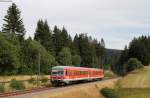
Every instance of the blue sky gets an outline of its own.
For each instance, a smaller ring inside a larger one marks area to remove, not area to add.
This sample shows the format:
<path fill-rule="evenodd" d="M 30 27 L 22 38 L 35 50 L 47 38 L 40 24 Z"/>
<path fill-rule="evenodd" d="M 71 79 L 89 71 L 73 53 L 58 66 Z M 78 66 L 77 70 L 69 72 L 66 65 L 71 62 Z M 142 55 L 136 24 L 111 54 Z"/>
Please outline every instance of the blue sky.
<path fill-rule="evenodd" d="M 128 45 L 131 40 L 135 37 L 137 37 L 143 35 L 150 35 L 150 5 L 149 7 L 150 1 L 148 0 L 11 0 L 15 3 L 16 3 L 22 12 L 22 15 L 25 26 L 27 33 L 26 32 L 26 37 L 31 36 L 33 37 L 38 19 L 47 19 L 48 22 L 51 28 L 51 29 L 55 26 L 53 25 L 58 25 L 60 27 L 65 26 L 69 33 L 73 36 L 77 33 L 86 33 L 91 36 L 98 39 L 99 41 L 103 36 L 107 48 L 119 49 L 123 49 L 125 45 Z M 3 19 L 7 9 L 11 4 L 12 3 L 4 3 L 0 2 L 0 28 L 4 22 Z"/>

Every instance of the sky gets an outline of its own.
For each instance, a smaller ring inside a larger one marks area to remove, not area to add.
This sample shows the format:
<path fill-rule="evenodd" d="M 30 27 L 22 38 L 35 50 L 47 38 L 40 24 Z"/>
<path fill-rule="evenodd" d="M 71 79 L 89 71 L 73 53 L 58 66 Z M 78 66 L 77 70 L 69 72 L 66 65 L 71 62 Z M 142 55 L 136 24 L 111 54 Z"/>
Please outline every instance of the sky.
<path fill-rule="evenodd" d="M 106 41 L 105 42 L 106 48 L 117 49 L 123 49 L 125 45 L 128 45 L 131 40 L 135 37 L 137 37 L 143 35 L 150 35 L 150 5 L 149 7 L 150 1 L 148 0 L 12 0 L 13 2 L 17 4 L 22 13 L 21 14 L 27 32 L 26 33 L 26 38 L 30 36 L 33 37 L 35 32 L 37 21 L 40 19 L 47 20 L 51 29 L 56 25 L 60 28 L 64 27 L 63 26 L 67 29 L 69 34 L 73 37 L 74 37 L 76 33 L 86 33 L 90 36 L 99 40 L 102 38 Z M 8 7 L 12 4 L 8 2 L 0 2 L 0 27 L 1 29 L 3 23 L 4 23 L 3 19 L 6 14 Z"/>

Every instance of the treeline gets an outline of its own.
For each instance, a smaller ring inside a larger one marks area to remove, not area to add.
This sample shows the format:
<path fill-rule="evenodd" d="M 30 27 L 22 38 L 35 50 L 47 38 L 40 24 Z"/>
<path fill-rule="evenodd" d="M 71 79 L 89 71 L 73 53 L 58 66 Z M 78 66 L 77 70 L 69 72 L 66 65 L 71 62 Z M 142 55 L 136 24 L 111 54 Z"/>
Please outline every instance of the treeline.
<path fill-rule="evenodd" d="M 150 63 L 150 36 L 142 36 L 138 38 L 135 38 L 130 42 L 129 47 L 125 46 L 125 48 L 122 53 L 118 61 L 112 69 L 118 74 L 122 75 L 126 75 L 129 72 L 134 70 L 135 69 L 143 67 L 143 65 L 148 66 Z"/>
<path fill-rule="evenodd" d="M 8 9 L 4 19 L 5 22 L 2 27 L 2 31 L 0 33 L 0 74 L 10 75 L 15 74 L 37 74 L 38 72 L 38 66 L 40 63 L 41 67 L 41 72 L 44 74 L 48 74 L 49 70 L 52 66 L 59 65 L 63 65 L 70 66 L 72 65 L 77 66 L 92 67 L 101 68 L 104 60 L 105 50 L 105 44 L 103 39 L 102 38 L 100 42 L 95 39 L 94 39 L 86 34 L 78 34 L 73 38 L 69 35 L 67 31 L 64 26 L 61 30 L 56 25 L 53 30 L 49 28 L 48 22 L 45 20 L 40 19 L 37 23 L 37 25 L 34 38 L 30 37 L 26 39 L 24 38 L 26 31 L 23 24 L 23 18 L 21 18 L 21 12 L 18 8 L 16 4 L 13 3 Z"/>
<path fill-rule="evenodd" d="M 106 49 L 106 51 L 104 61 L 104 69 L 109 70 L 107 69 L 111 70 L 111 67 L 116 65 L 116 63 L 120 57 L 120 56 L 122 52 L 122 50 L 114 49 Z"/>

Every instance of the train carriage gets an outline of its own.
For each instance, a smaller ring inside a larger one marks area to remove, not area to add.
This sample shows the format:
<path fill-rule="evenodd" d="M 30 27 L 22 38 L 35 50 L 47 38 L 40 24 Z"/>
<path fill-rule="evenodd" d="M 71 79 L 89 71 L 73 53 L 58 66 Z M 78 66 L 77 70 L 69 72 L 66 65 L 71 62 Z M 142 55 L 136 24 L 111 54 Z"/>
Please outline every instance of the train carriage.
<path fill-rule="evenodd" d="M 67 66 L 56 66 L 52 68 L 51 75 L 51 80 L 52 84 L 56 85 L 63 84 L 68 84 L 72 82 L 83 81 L 89 81 L 98 79 L 102 79 L 104 76 L 104 71 L 102 69 L 90 68 L 79 67 Z"/>

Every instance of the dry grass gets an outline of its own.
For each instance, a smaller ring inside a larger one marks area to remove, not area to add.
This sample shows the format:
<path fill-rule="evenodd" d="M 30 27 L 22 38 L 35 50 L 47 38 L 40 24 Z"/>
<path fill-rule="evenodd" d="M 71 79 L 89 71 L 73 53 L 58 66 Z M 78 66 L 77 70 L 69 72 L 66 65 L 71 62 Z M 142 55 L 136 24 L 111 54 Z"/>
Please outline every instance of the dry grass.
<path fill-rule="evenodd" d="M 119 92 L 120 98 L 150 98 L 150 89 L 148 88 L 143 89 L 145 88 L 123 88 L 125 89 L 120 89 Z"/>
<path fill-rule="evenodd" d="M 53 91 L 55 92 L 51 91 L 43 92 L 38 92 L 41 94 L 36 94 L 31 97 L 30 95 L 30 98 L 104 98 L 100 93 L 100 89 L 104 88 L 105 87 L 109 87 L 113 88 L 118 79 L 111 79 L 113 80 L 108 80 L 99 82 L 86 84 L 82 85 L 72 86 L 68 88 L 69 87 L 62 88 L 64 89 Z M 31 76 L 25 77 L 25 75 L 23 79 L 23 76 L 18 76 L 14 78 L 16 78 L 18 80 L 26 80 L 31 78 Z M 28 88 L 32 88 L 33 86 L 31 84 L 25 83 Z M 6 78 L 9 79 L 9 80 L 13 78 L 15 77 L 8 77 Z M 8 90 L 11 91 L 12 89 L 8 87 Z M 4 85 L 7 86 L 9 86 L 9 84 Z M 23 97 L 26 98 L 28 97 Z"/>
<path fill-rule="evenodd" d="M 11 79 L 22 80 L 28 80 L 32 78 L 35 78 L 36 80 L 37 76 L 35 75 L 31 76 L 25 75 L 20 75 L 18 76 L 0 76 L 0 82 L 2 82 L 11 81 Z M 40 87 L 36 84 L 32 84 L 27 81 L 24 81 L 26 89 L 32 89 L 38 87 Z M 9 83 L 4 83 L 5 87 L 5 92 L 15 91 L 9 86 L 11 84 L 8 82 Z M 49 80 L 49 75 L 42 75 L 40 76 L 47 77 Z M 50 82 L 47 82 L 46 85 L 51 85 Z"/>
<path fill-rule="evenodd" d="M 121 87 L 118 91 L 120 96 L 120 98 L 150 98 L 150 66 L 146 67 L 145 67 L 141 70 L 137 70 L 133 72 L 127 76 L 123 78 L 120 82 Z"/>
<path fill-rule="evenodd" d="M 10 81 L 11 79 L 22 80 L 29 80 L 31 78 L 37 78 L 37 76 L 35 75 L 18 75 L 16 76 L 0 76 L 0 82 Z M 50 78 L 50 76 L 48 75 L 43 75 L 44 77 Z M 42 75 L 41 75 L 41 76 L 42 76 Z"/>
<path fill-rule="evenodd" d="M 48 98 L 100 98 L 100 94 L 98 89 L 93 85 L 94 86 L 84 87 L 78 88 L 66 91 L 66 92 L 52 94 L 51 96 L 45 96 L 45 98 L 47 97 Z"/>
<path fill-rule="evenodd" d="M 46 93 L 42 92 L 41 96 L 39 93 L 37 97 L 37 95 L 35 95 L 31 98 L 104 98 L 100 93 L 100 89 L 104 87 L 114 87 L 115 84 L 118 79 L 112 79 L 114 80 L 103 81 L 105 82 L 100 82 L 89 84 L 83 85 L 73 86 L 69 88 L 64 88 L 60 90 L 58 90 L 54 92 L 50 91 L 49 93 L 45 92 Z"/>
<path fill-rule="evenodd" d="M 150 66 L 149 66 L 147 67 L 146 67 L 141 70 L 137 70 L 133 72 L 124 78 L 122 80 L 122 84 L 123 88 L 150 88 Z"/>

